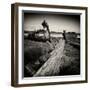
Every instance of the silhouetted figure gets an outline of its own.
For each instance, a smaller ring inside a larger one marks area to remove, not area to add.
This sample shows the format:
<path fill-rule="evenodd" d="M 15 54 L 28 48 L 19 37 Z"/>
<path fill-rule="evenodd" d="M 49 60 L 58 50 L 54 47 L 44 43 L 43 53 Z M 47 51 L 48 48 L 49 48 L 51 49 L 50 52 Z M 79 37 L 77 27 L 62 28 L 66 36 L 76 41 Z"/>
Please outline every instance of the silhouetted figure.
<path fill-rule="evenodd" d="M 46 31 L 45 34 L 46 39 L 48 39 L 51 43 L 50 39 L 50 35 L 49 26 L 45 20 L 42 22 L 42 25 L 45 31 Z"/>
<path fill-rule="evenodd" d="M 64 29 L 63 34 L 63 38 L 67 44 L 66 34 L 66 31 Z"/>

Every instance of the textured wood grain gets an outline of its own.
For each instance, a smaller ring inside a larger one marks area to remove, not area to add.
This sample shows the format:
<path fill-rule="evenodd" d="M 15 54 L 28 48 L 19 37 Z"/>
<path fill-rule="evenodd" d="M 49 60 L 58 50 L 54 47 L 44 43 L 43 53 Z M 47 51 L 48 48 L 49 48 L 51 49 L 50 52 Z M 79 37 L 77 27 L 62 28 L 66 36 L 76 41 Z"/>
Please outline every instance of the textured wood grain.
<path fill-rule="evenodd" d="M 56 46 L 54 51 L 52 52 L 51 53 L 51 57 L 46 61 L 48 62 L 44 63 L 44 65 L 38 70 L 34 76 L 47 76 L 58 75 L 58 74 L 60 71 L 60 67 L 62 63 L 61 64 L 61 59 L 63 55 L 64 45 L 65 45 L 65 41 L 61 39 L 57 45 Z"/>

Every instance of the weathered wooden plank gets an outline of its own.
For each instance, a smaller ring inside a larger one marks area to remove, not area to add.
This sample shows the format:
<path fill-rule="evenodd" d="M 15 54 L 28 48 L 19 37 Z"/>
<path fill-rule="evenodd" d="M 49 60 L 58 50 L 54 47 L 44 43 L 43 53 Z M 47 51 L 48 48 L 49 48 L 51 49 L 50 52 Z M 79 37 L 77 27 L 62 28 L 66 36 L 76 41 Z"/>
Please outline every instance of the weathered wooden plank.
<path fill-rule="evenodd" d="M 60 71 L 60 67 L 62 63 L 61 64 L 61 59 L 63 55 L 64 45 L 65 45 L 65 41 L 61 39 L 57 45 L 56 44 L 55 51 L 54 49 L 51 53 L 51 56 L 44 64 L 36 73 L 34 76 L 47 76 L 58 75 Z"/>

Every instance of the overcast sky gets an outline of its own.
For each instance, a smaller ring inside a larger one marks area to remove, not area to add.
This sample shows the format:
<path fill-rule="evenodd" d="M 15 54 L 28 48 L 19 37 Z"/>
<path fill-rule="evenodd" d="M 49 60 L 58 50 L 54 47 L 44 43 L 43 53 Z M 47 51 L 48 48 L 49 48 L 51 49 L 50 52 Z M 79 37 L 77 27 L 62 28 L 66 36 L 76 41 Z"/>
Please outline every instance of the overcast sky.
<path fill-rule="evenodd" d="M 47 24 L 48 23 L 50 31 L 63 32 L 63 30 L 66 30 L 68 32 L 75 32 L 79 33 L 80 31 L 80 16 L 78 15 L 69 15 L 57 14 L 59 15 L 55 14 L 44 14 L 30 13 L 25 13 L 24 16 L 24 30 L 31 31 L 39 29 L 42 29 L 43 28 L 41 24 L 43 21 L 44 20 L 46 20 Z"/>

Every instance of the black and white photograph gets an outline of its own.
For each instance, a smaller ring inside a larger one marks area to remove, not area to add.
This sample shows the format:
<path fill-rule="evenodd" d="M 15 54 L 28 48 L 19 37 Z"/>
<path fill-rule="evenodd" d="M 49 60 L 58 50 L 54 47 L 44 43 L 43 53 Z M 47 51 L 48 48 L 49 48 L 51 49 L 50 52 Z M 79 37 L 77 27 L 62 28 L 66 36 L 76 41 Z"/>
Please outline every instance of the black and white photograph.
<path fill-rule="evenodd" d="M 53 14 L 41 12 L 37 13 L 38 12 L 24 12 L 24 33 L 24 77 L 31 77 L 56 76 L 74 75 L 80 75 L 80 15 L 76 15 L 60 14 L 61 13 L 56 14 L 52 13 Z"/>
<path fill-rule="evenodd" d="M 63 84 L 82 83 L 86 83 L 87 81 L 87 7 L 66 6 L 54 5 L 35 4 L 15 3 L 12 7 L 12 15 L 11 13 L 12 19 L 12 37 L 12 52 L 11 73 L 12 86 L 31 86 L 46 85 Z"/>

